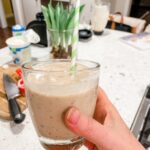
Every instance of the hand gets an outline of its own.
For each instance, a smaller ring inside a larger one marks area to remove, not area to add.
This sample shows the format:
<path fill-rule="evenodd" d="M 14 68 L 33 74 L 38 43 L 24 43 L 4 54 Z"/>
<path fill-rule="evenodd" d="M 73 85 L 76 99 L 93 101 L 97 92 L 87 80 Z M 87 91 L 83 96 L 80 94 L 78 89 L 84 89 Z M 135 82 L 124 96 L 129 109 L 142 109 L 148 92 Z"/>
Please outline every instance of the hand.
<path fill-rule="evenodd" d="M 65 122 L 67 126 L 71 131 L 80 136 L 83 136 L 87 140 L 86 145 L 89 149 L 90 150 L 144 150 L 144 148 L 136 139 L 129 130 L 117 111 L 110 101 L 108 99 L 106 95 L 102 89 L 99 89 L 98 97 L 97 102 L 96 108 L 94 116 L 94 119 L 83 114 L 76 108 L 74 107 L 70 108 L 65 117 Z"/>

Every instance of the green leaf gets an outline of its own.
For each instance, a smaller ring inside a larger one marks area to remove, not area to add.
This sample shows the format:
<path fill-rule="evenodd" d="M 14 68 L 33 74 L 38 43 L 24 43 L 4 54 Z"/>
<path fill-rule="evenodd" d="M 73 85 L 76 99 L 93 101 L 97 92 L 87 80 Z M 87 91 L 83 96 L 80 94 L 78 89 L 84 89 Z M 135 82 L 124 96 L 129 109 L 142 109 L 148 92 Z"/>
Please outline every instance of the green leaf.
<path fill-rule="evenodd" d="M 75 12 L 75 8 L 72 8 L 69 13 L 69 17 L 67 19 L 66 25 L 66 29 L 69 29 L 73 26 L 71 25 L 70 25 L 72 21 L 73 19 L 74 21 Z"/>
<path fill-rule="evenodd" d="M 75 27 L 74 20 L 76 13 L 76 11 L 75 13 L 76 8 L 72 8 L 69 13 L 69 18 L 67 19 L 66 28 L 67 29 L 73 29 Z M 80 8 L 79 12 L 80 10 L 80 14 L 83 10 L 85 6 L 86 5 L 81 5 Z"/>
<path fill-rule="evenodd" d="M 56 25 L 56 21 L 54 16 L 55 14 L 54 13 L 54 9 L 51 4 L 50 2 L 48 5 L 48 10 L 51 21 L 52 27 L 52 29 L 57 29 Z"/>
<path fill-rule="evenodd" d="M 44 18 L 46 22 L 48 30 L 49 29 L 51 28 L 51 21 L 49 20 L 49 16 L 47 8 L 44 6 L 42 6 L 42 10 L 44 17 Z"/>
<path fill-rule="evenodd" d="M 59 3 L 58 3 L 55 10 L 55 17 L 57 29 L 59 30 L 59 25 L 60 13 L 60 8 Z"/>
<path fill-rule="evenodd" d="M 86 5 L 81 5 L 80 8 L 80 15 L 82 13 L 85 6 Z"/>
<path fill-rule="evenodd" d="M 58 3 L 60 4 L 60 13 L 62 14 L 64 10 L 64 7 L 62 2 Z"/>
<path fill-rule="evenodd" d="M 66 23 L 68 14 L 68 10 L 65 9 L 64 8 L 63 13 L 60 19 L 60 36 L 61 46 L 64 47 L 66 46 L 66 35 L 65 37 L 66 31 L 65 32 L 66 28 L 65 27 Z"/>
<path fill-rule="evenodd" d="M 66 30 L 66 25 L 65 27 L 66 23 L 68 14 L 68 11 L 66 10 L 64 10 L 62 15 L 60 19 L 60 30 L 63 31 L 61 30 Z"/>
<path fill-rule="evenodd" d="M 75 8 L 71 8 L 69 11 L 69 8 L 64 7 L 63 3 L 61 2 L 59 2 L 54 8 L 52 5 L 52 1 L 50 1 L 48 5 L 48 7 L 42 6 L 42 11 L 44 15 L 45 20 L 47 25 L 48 30 L 49 29 L 52 45 L 52 46 L 57 47 L 60 45 L 60 46 L 66 48 L 70 43 L 71 45 L 72 40 L 73 30 L 72 30 L 69 29 L 73 29 L 75 27 L 74 18 L 75 20 L 76 11 L 75 13 L 76 9 Z M 83 5 L 81 6 L 80 7 L 80 14 L 83 11 L 84 5 Z M 66 31 L 68 30 L 70 30 L 70 31 Z"/>

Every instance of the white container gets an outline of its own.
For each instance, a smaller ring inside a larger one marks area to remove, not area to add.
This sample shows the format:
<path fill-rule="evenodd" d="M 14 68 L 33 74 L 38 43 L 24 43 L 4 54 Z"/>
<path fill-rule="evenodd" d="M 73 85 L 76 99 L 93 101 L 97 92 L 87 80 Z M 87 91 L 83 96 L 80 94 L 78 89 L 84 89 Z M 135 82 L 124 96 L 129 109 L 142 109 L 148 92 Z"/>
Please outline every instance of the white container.
<path fill-rule="evenodd" d="M 12 32 L 13 36 L 19 36 L 23 35 L 23 34 L 25 31 L 25 27 L 21 25 L 14 25 L 12 28 Z"/>
<path fill-rule="evenodd" d="M 26 62 L 31 60 L 31 50 L 30 43 L 25 40 L 22 36 L 13 36 L 15 37 L 8 38 L 6 41 L 7 44 L 10 50 L 13 57 L 13 60 L 15 64 L 21 65 Z"/>

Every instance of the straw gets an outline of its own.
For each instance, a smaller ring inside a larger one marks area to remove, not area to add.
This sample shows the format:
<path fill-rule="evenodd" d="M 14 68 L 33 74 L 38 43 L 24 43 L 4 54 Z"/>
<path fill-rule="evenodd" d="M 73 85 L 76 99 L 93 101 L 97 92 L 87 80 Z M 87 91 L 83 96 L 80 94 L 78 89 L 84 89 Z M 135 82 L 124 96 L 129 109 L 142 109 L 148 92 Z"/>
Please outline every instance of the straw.
<path fill-rule="evenodd" d="M 75 13 L 74 24 L 75 26 L 73 34 L 73 43 L 72 47 L 71 62 L 71 74 L 74 75 L 75 75 L 76 71 L 76 66 L 77 52 L 77 44 L 79 39 L 78 34 L 79 19 L 80 5 L 80 0 L 77 0 L 76 3 L 75 9 Z"/>

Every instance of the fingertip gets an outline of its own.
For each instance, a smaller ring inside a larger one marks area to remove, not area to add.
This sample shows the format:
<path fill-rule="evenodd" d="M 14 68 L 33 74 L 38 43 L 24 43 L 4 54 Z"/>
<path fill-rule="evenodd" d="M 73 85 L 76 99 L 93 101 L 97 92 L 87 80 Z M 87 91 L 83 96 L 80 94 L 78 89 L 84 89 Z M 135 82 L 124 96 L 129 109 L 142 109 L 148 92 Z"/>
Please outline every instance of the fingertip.
<path fill-rule="evenodd" d="M 75 107 L 71 107 L 71 109 L 70 107 L 65 116 L 65 119 L 66 125 L 70 127 L 71 126 L 75 126 L 77 123 L 79 119 L 80 115 L 80 114 L 79 110 Z"/>
<path fill-rule="evenodd" d="M 71 108 L 67 111 L 67 112 L 65 116 L 65 123 L 68 128 L 73 132 L 78 135 L 81 136 L 85 137 L 88 141 L 90 141 L 95 144 L 99 143 L 101 140 L 101 142 L 105 142 L 104 138 L 103 140 L 104 134 L 105 136 L 107 132 L 106 131 L 104 127 L 98 122 L 92 118 L 88 116 L 87 116 L 79 111 L 77 108 L 73 107 Z"/>

